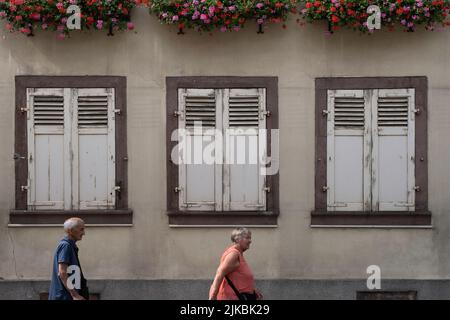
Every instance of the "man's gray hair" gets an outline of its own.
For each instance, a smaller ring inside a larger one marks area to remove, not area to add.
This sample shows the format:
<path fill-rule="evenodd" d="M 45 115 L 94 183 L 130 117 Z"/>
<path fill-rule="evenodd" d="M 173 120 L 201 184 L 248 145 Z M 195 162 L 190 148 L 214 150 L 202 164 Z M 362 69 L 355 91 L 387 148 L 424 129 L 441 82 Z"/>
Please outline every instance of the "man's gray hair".
<path fill-rule="evenodd" d="M 74 217 L 67 219 L 64 223 L 64 229 L 66 232 L 70 230 L 85 222 L 81 219 L 76 217 Z"/>
<path fill-rule="evenodd" d="M 244 235 L 251 235 L 251 231 L 244 227 L 238 227 L 233 230 L 231 234 L 231 240 L 234 244 L 235 243 L 241 240 Z"/>

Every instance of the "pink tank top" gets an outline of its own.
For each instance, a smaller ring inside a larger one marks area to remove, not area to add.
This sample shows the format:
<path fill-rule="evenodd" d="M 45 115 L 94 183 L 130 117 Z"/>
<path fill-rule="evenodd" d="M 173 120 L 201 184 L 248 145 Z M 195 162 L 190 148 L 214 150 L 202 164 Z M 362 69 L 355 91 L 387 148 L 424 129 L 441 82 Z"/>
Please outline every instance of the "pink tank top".
<path fill-rule="evenodd" d="M 234 271 L 227 275 L 239 292 L 245 292 L 252 293 L 255 289 L 254 277 L 244 257 L 240 252 L 240 251 L 233 246 L 227 248 L 223 254 L 220 262 L 222 263 L 227 255 L 233 251 L 239 252 L 239 260 L 240 264 L 238 268 Z M 229 285 L 226 279 L 224 278 L 219 288 L 219 291 L 217 297 L 218 300 L 238 300 L 238 298 L 231 287 Z"/>

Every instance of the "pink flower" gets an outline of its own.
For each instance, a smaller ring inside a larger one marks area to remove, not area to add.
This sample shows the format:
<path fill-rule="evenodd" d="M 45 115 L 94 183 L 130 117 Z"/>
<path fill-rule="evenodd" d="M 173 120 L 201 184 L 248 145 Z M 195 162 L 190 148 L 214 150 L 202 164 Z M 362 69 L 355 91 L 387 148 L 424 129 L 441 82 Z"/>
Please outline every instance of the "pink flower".
<path fill-rule="evenodd" d="M 133 30 L 134 28 L 134 24 L 132 22 L 128 22 L 127 25 L 128 30 Z"/>
<path fill-rule="evenodd" d="M 178 21 L 179 19 L 178 15 L 174 15 L 172 18 L 172 21 Z"/>
<path fill-rule="evenodd" d="M 257 3 L 256 6 L 259 10 L 260 9 L 265 5 L 262 3 Z"/>

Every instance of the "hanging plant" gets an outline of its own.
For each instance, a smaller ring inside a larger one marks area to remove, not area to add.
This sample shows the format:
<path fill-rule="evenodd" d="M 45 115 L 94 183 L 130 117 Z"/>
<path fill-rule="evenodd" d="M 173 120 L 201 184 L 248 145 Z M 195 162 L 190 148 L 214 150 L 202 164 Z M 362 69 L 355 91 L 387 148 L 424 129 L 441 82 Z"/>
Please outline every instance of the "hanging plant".
<path fill-rule="evenodd" d="M 80 24 L 81 30 L 109 30 L 109 35 L 118 30 L 129 30 L 134 28 L 133 24 L 130 20 L 130 12 L 135 5 L 143 1 L 129 0 L 0 0 L 0 17 L 7 21 L 5 27 L 12 32 L 17 31 L 27 35 L 33 35 L 34 30 L 46 30 L 57 31 L 58 38 L 64 38 L 73 30 L 69 29 L 67 22 L 72 13 L 67 13 L 67 8 L 72 5 L 77 5 L 80 10 Z"/>
<path fill-rule="evenodd" d="M 423 25 L 428 30 L 433 30 L 437 25 L 448 26 L 450 23 L 445 21 L 450 9 L 450 0 L 442 0 L 438 1 L 432 0 L 324 0 L 320 1 L 303 1 L 303 8 L 299 13 L 308 22 L 313 22 L 318 20 L 327 21 L 331 32 L 342 27 L 358 30 L 364 33 L 369 31 L 368 19 L 372 14 L 367 13 L 368 6 L 375 5 L 379 7 L 381 15 L 381 29 L 386 28 L 391 31 L 397 26 L 406 31 L 415 31 L 418 26 Z"/>
<path fill-rule="evenodd" d="M 197 31 L 206 31 L 219 30 L 223 32 L 230 31 L 238 31 L 244 27 L 247 22 L 253 21 L 261 26 L 265 24 L 283 22 L 287 19 L 289 12 L 296 12 L 297 0 L 177 0 L 154 0 L 149 3 L 150 12 L 158 17 L 161 23 L 175 25 L 179 28 L 181 34 L 185 28 L 193 29 Z"/>

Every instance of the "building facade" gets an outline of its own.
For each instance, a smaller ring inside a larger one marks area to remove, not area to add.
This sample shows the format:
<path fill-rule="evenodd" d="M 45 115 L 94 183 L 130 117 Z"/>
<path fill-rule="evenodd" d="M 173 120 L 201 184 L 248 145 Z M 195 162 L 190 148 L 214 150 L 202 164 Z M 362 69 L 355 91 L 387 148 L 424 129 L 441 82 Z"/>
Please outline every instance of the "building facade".
<path fill-rule="evenodd" d="M 61 237 L 64 218 L 77 214 L 88 222 L 85 238 L 79 243 L 81 261 L 92 292 L 99 294 L 101 299 L 205 299 L 233 226 L 249 226 L 254 242 L 245 256 L 266 299 L 353 299 L 367 291 L 368 266 L 378 266 L 381 273 L 381 290 L 394 294 L 411 294 L 420 299 L 449 299 L 450 275 L 450 139 L 450 33 L 418 31 L 413 33 L 380 31 L 368 36 L 344 30 L 326 37 L 322 23 L 301 27 L 289 19 L 286 30 L 276 25 L 258 35 L 256 26 L 236 33 L 199 34 L 189 30 L 182 35 L 153 19 L 140 7 L 134 13 L 136 30 L 107 37 L 105 32 L 73 34 L 71 38 L 58 42 L 51 33 L 40 32 L 32 38 L 2 31 L 0 51 L 0 160 L 0 299 L 37 299 L 48 290 L 54 248 Z M 176 165 L 171 155 L 178 142 L 171 139 L 175 129 L 192 129 L 195 120 L 201 120 L 205 129 L 258 129 L 247 135 L 261 135 L 259 129 L 268 129 L 268 140 L 260 147 L 272 154 L 273 175 L 258 175 L 259 163 L 247 166 L 209 165 Z"/>

